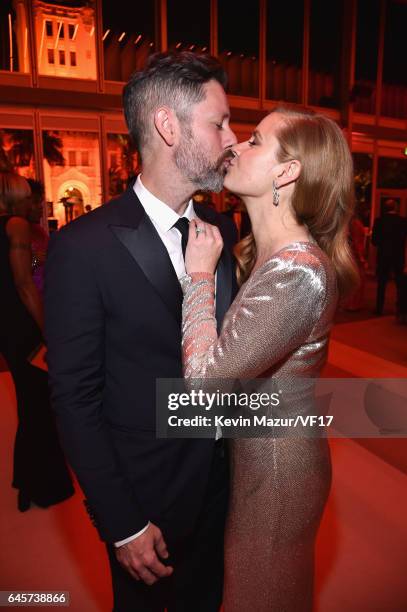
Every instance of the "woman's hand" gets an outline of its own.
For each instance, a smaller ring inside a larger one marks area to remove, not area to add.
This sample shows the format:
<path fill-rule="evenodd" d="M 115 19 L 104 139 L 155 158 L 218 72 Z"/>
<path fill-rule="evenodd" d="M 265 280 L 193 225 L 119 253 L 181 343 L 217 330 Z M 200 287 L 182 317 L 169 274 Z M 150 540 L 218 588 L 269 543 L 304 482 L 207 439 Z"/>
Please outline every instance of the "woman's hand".
<path fill-rule="evenodd" d="M 187 247 L 185 255 L 185 262 L 186 272 L 190 275 L 197 272 L 202 272 L 214 274 L 220 256 L 223 248 L 223 241 L 219 229 L 215 226 L 211 225 L 200 220 L 193 219 L 190 223 L 189 228 L 189 235 Z"/>

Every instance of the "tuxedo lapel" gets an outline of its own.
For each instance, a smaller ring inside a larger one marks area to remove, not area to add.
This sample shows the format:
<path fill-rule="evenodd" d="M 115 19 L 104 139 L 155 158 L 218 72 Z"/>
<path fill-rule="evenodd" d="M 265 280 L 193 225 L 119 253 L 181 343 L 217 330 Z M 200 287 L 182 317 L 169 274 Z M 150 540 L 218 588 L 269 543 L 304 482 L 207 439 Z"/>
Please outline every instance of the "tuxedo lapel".
<path fill-rule="evenodd" d="M 176 320 L 179 325 L 181 324 L 182 291 L 178 279 L 167 251 L 152 223 L 145 212 L 132 188 L 132 193 L 125 192 L 129 199 L 122 208 L 118 210 L 120 220 L 123 224 L 111 224 L 110 229 L 129 252 Z"/>
<path fill-rule="evenodd" d="M 232 299 L 232 259 L 230 253 L 224 248 L 217 267 L 216 294 L 216 315 L 218 331 L 219 332 L 226 313 L 230 306 Z"/>
<path fill-rule="evenodd" d="M 230 306 L 232 299 L 232 289 L 233 267 L 233 263 L 231 254 L 228 249 L 223 248 L 216 270 L 217 275 L 216 280 L 216 315 L 218 332 L 219 332 L 225 315 Z M 214 218 L 208 218 L 207 212 L 204 207 L 193 206 L 197 215 L 197 216 L 206 222 L 217 225 L 221 229 Z"/>

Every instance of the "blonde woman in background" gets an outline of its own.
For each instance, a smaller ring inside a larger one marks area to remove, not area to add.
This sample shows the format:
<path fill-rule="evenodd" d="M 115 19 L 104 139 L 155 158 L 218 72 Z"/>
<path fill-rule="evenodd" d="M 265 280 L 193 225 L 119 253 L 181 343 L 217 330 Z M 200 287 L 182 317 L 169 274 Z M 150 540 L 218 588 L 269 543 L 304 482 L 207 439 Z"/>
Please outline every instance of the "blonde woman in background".
<path fill-rule="evenodd" d="M 226 174 L 225 187 L 242 198 L 250 216 L 253 233 L 241 242 L 238 254 L 240 290 L 225 319 L 218 338 L 214 313 L 214 272 L 223 245 L 218 229 L 199 220 L 191 223 L 186 258 L 187 275 L 183 279 L 183 357 L 186 382 L 199 378 L 278 378 L 291 415 L 308 413 L 312 379 L 318 376 L 327 358 L 329 334 L 339 296 L 352 289 L 357 275 L 348 245 L 348 225 L 353 210 L 353 176 L 351 154 L 339 127 L 328 118 L 303 110 L 279 107 L 259 123 L 250 140 L 233 147 L 235 155 Z M 284 437 L 235 439 L 231 445 L 231 497 L 226 532 L 225 583 L 224 600 L 225 612 L 307 612 L 313 607 L 314 542 L 330 488 L 331 470 L 329 449 L 325 439 L 293 436 L 288 432 Z M 310 389 L 304 388 L 299 402 L 294 382 L 301 379 L 310 379 Z"/>

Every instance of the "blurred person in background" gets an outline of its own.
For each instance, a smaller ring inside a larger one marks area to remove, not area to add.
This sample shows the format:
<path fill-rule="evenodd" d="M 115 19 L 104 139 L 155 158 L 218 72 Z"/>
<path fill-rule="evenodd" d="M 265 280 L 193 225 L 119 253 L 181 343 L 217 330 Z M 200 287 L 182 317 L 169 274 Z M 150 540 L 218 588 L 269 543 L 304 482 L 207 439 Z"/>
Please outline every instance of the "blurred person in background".
<path fill-rule="evenodd" d="M 46 507 L 69 498 L 74 492 L 72 481 L 61 450 L 49 402 L 48 381 L 47 373 L 30 363 L 30 358 L 42 345 L 43 312 L 41 297 L 33 279 L 32 269 L 31 228 L 27 219 L 31 206 L 31 189 L 26 179 L 2 166 L 0 170 L 0 280 L 2 298 L 0 302 L 0 350 L 6 361 L 13 379 L 16 391 L 18 422 L 14 451 L 13 485 L 18 491 L 18 507 L 20 511 L 28 510 L 32 502 L 41 507 Z"/>
<path fill-rule="evenodd" d="M 382 216 L 376 219 L 374 223 L 372 235 L 372 243 L 377 249 L 377 278 L 378 282 L 377 291 L 376 308 L 375 315 L 382 316 L 384 308 L 386 287 L 389 280 L 393 276 L 396 284 L 397 294 L 397 315 L 399 315 L 401 307 L 401 298 L 403 277 L 403 273 L 405 262 L 405 253 L 407 230 L 407 220 L 399 215 L 396 210 L 397 204 L 396 199 L 390 198 L 384 202 Z"/>
<path fill-rule="evenodd" d="M 49 240 L 49 236 L 40 223 L 43 216 L 45 193 L 44 187 L 42 183 L 33 179 L 27 179 L 31 189 L 31 205 L 27 212 L 27 219 L 30 223 L 31 229 L 32 267 L 33 278 L 35 285 L 42 296 L 44 283 L 44 268 Z"/>
<path fill-rule="evenodd" d="M 198 204 L 204 205 L 209 207 L 216 211 L 216 206 L 212 199 L 211 195 L 212 194 L 201 191 L 199 191 L 195 193 L 192 200 Z"/>
<path fill-rule="evenodd" d="M 251 233 L 251 224 L 250 219 L 243 202 L 237 195 L 229 192 L 226 196 L 226 209 L 223 214 L 229 217 L 235 224 L 238 234 L 239 240 L 242 240 Z"/>

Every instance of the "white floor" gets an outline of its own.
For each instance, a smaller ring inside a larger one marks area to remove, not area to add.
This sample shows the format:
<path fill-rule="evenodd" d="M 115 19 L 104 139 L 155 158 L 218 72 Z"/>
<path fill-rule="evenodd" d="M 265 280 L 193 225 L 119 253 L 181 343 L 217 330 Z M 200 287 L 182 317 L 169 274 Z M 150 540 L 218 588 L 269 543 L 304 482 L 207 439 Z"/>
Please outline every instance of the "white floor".
<path fill-rule="evenodd" d="M 318 611 L 323 612 L 405 612 L 407 608 L 407 583 L 406 579 L 407 559 L 407 475 L 388 464 L 351 440 L 339 439 L 331 442 L 333 465 L 333 487 L 318 538 L 317 557 Z"/>
<path fill-rule="evenodd" d="M 407 475 L 387 463 L 352 440 L 332 440 L 333 473 L 333 486 L 319 535 L 317 549 L 317 612 L 407 612 Z M 0 590 L 62 590 L 70 592 L 72 612 L 108 612 L 111 608 L 110 581 L 104 549 L 82 506 L 82 496 L 79 491 L 73 499 L 49 510 L 32 509 L 22 514 L 16 510 L 16 493 L 11 487 L 12 450 L 16 424 L 13 388 L 8 374 L 0 373 L 1 438 L 0 453 L 0 503 L 1 513 L 0 536 Z M 333 343 L 330 358 L 331 364 L 350 370 L 348 346 Z M 375 365 L 391 370 L 394 364 L 382 360 Z M 353 362 L 357 369 L 363 361 L 359 353 Z M 406 376 L 406 368 L 401 367 L 393 376 Z M 370 376 L 380 375 L 370 372 Z M 355 371 L 355 375 L 364 375 Z"/>
<path fill-rule="evenodd" d="M 87 516 L 82 504 L 83 497 L 77 487 L 78 493 L 70 500 L 46 510 L 34 508 L 24 513 L 17 512 L 16 501 L 16 492 L 10 486 L 12 467 L 12 452 L 16 421 L 11 379 L 8 374 L 2 373 L 0 377 L 1 429 L 0 464 L 2 468 L 0 474 L 0 504 L 1 512 L 0 535 L 0 590 L 58 590 L 69 591 L 71 603 L 69 609 L 73 612 L 104 612 L 112 609 L 109 571 L 103 543 L 99 539 Z"/>

